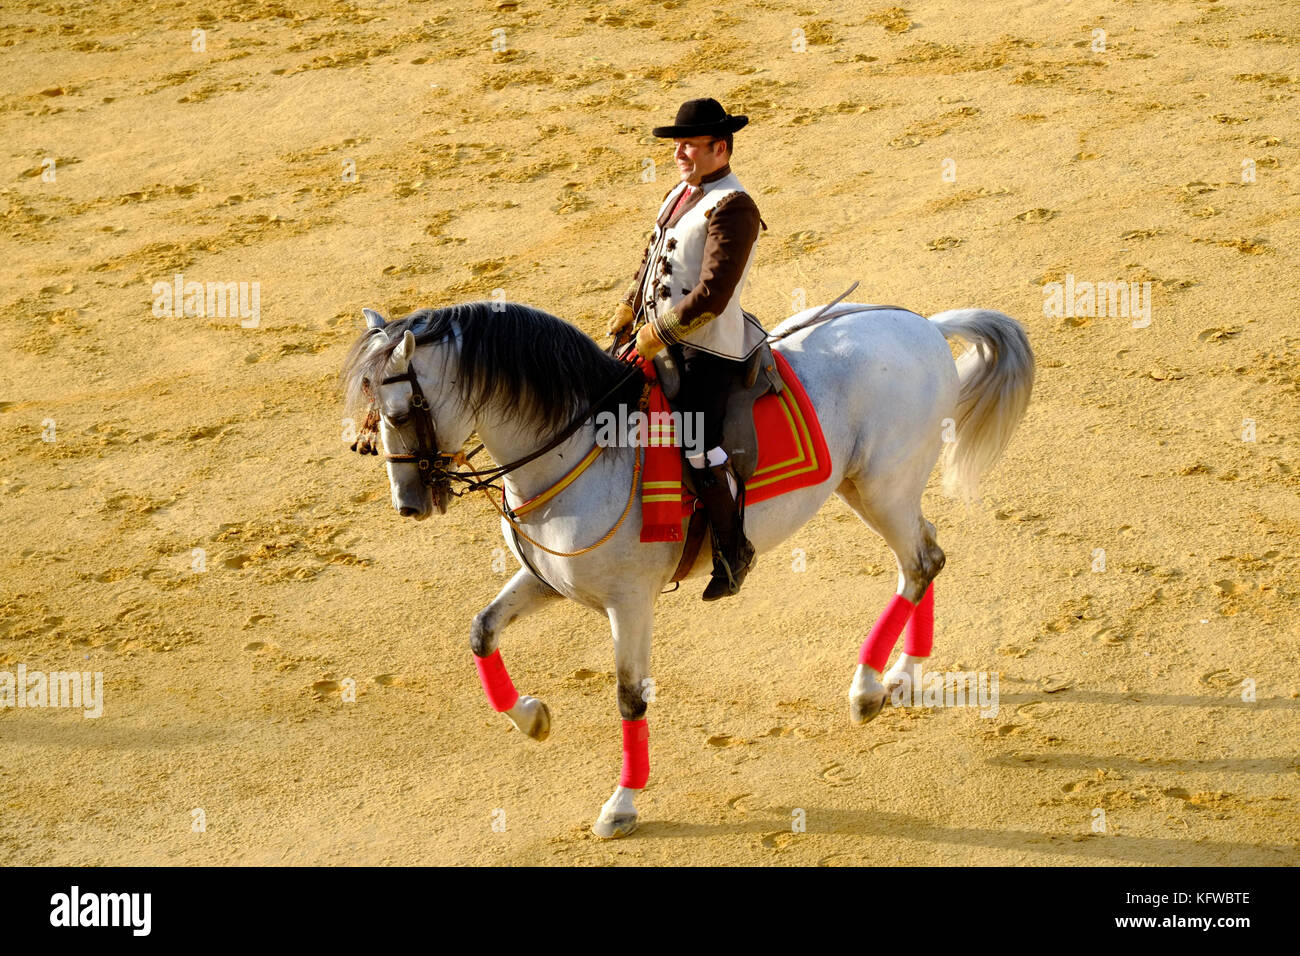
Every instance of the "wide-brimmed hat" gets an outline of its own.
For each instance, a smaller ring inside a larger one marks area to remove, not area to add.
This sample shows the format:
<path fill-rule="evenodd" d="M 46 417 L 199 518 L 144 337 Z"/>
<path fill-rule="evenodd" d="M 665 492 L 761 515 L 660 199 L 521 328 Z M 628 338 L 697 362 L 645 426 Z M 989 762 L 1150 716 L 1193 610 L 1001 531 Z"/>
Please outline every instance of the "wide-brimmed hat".
<path fill-rule="evenodd" d="M 689 138 L 697 136 L 721 136 L 738 130 L 747 124 L 749 118 L 744 115 L 729 115 L 717 100 L 710 98 L 688 100 L 679 108 L 673 125 L 657 127 L 652 130 L 653 136 L 660 138 Z"/>

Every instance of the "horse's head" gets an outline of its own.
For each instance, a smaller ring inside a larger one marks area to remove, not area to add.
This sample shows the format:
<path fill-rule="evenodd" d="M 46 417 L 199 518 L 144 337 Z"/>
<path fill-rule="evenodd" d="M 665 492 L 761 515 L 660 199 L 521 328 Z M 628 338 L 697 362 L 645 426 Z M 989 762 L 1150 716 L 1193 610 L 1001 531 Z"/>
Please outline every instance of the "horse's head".
<path fill-rule="evenodd" d="M 450 467 L 450 458 L 458 454 L 475 427 L 455 385 L 454 341 L 442 340 L 419 343 L 409 328 L 396 335 L 386 334 L 384 317 L 366 308 L 367 331 L 349 361 L 349 369 L 360 378 L 360 387 L 370 398 L 372 410 L 378 415 L 378 432 L 385 456 L 393 507 L 403 516 L 423 521 L 435 508 L 444 515 L 451 498 L 450 483 L 437 474 L 442 467 Z"/>
<path fill-rule="evenodd" d="M 559 435 L 576 416 L 587 416 L 597 402 L 611 400 L 613 384 L 620 382 L 639 395 L 639 383 L 629 381 L 629 366 L 604 353 L 584 332 L 556 317 L 523 304 L 482 301 L 434 309 L 422 309 L 391 323 L 372 310 L 364 310 L 367 327 L 352 346 L 341 373 L 349 407 L 365 406 L 368 415 L 353 449 L 364 452 L 385 451 L 394 507 L 404 516 L 424 519 L 435 509 L 444 512 L 452 494 L 448 477 L 456 463 L 464 463 L 461 450 L 471 434 L 478 432 L 484 448 L 496 461 L 526 463 L 528 452 L 544 444 L 546 435 Z M 489 487 L 480 477 L 507 467 L 503 465 L 461 479 L 469 486 Z"/>

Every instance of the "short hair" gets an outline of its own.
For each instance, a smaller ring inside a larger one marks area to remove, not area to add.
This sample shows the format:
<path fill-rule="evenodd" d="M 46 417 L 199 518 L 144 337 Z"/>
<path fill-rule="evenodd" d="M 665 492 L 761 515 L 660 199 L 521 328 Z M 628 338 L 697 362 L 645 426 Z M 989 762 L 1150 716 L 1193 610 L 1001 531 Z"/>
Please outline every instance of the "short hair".
<path fill-rule="evenodd" d="M 712 145 L 712 142 L 722 141 L 726 143 L 728 155 L 732 154 L 734 147 L 733 138 L 734 140 L 734 135 L 731 131 L 721 136 L 714 137 L 710 145 Z"/>

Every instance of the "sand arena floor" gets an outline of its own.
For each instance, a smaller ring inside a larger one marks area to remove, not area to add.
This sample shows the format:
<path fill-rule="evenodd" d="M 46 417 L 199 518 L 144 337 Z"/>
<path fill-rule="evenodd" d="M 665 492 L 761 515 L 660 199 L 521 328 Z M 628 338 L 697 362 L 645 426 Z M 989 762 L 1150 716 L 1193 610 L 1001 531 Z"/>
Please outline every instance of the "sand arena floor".
<path fill-rule="evenodd" d="M 0 708 L 0 863 L 1055 864 L 1300 864 L 1297 473 L 1300 21 L 1288 0 L 843 3 L 827 9 L 777 0 L 720 9 L 682 2 L 208 3 L 17 3 L 0 23 L 1 485 L 0 671 L 101 671 L 104 714 L 93 721 L 74 710 Z M 575 605 L 556 606 L 506 632 L 502 646 L 518 686 L 548 702 L 556 723 L 544 745 L 524 739 L 486 706 L 469 658 L 468 622 L 506 580 L 492 565 L 501 540 L 486 502 L 470 500 L 421 525 L 396 516 L 380 466 L 347 452 L 334 376 L 368 305 L 390 315 L 505 292 L 598 333 L 640 258 L 642 236 L 672 176 L 669 150 L 647 131 L 702 94 L 750 116 L 733 161 L 768 223 L 744 303 L 770 327 L 793 311 L 792 289 L 822 303 L 858 279 L 856 298 L 933 312 L 966 305 L 1000 309 L 1024 322 L 1039 361 L 1034 402 L 973 509 L 926 492 L 949 563 L 937 583 L 936 667 L 998 673 L 1001 712 L 990 720 L 967 708 L 889 709 L 866 728 L 849 725 L 845 696 L 859 642 L 895 586 L 893 557 L 839 500 L 757 567 L 740 600 L 705 608 L 694 587 L 661 599 L 654 657 L 651 776 L 635 837 L 606 844 L 587 831 L 616 780 L 619 749 L 611 644 L 604 620 Z M 1044 284 L 1075 280 L 1150 282 L 1153 321 L 1139 330 L 1127 316 L 1044 315 Z M 190 280 L 258 284 L 260 317 L 153 315 L 153 285 L 180 273 Z M 658 182 L 640 182 L 645 159 L 657 162 Z"/>

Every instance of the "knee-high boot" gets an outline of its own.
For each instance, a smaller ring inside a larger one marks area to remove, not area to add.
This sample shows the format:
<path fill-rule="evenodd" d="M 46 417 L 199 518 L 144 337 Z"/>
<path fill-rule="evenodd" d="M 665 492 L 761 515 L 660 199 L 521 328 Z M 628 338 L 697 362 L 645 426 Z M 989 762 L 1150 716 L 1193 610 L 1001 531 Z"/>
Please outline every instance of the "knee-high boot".
<path fill-rule="evenodd" d="M 753 565 L 755 553 L 753 546 L 744 535 L 743 521 L 744 503 L 744 489 L 729 460 L 723 464 L 695 470 L 697 490 L 708 514 L 712 537 L 714 565 L 711 579 L 703 595 L 703 600 L 711 601 L 737 594 L 745 577 Z M 736 481 L 738 494 L 733 497 L 727 478 L 729 472 Z"/>

